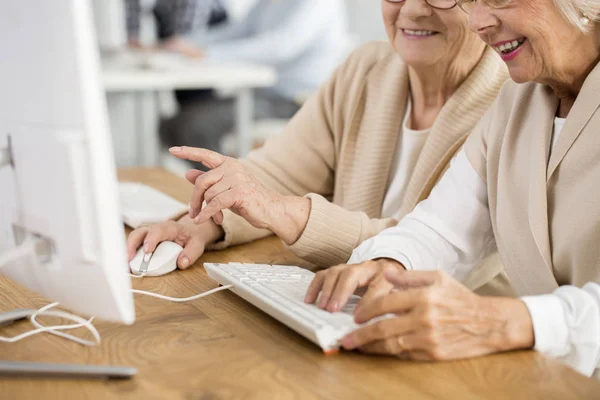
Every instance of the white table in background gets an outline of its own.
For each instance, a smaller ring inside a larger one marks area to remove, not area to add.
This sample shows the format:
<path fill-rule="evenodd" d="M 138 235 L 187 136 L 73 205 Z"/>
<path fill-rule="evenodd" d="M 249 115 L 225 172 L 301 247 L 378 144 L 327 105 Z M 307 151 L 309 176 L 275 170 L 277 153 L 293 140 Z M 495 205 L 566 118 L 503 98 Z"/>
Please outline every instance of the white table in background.
<path fill-rule="evenodd" d="M 254 101 L 253 88 L 268 87 L 276 83 L 277 77 L 275 70 L 270 67 L 238 63 L 223 64 L 208 61 L 184 60 L 166 57 L 162 62 L 156 59 L 146 68 L 137 63 L 131 63 L 120 61 L 103 63 L 103 83 L 107 94 L 120 93 L 132 93 L 136 98 L 136 107 L 137 129 L 143 133 L 135 139 L 137 164 L 148 166 L 158 165 L 160 145 L 158 134 L 158 119 L 154 94 L 161 91 L 203 89 L 212 89 L 230 94 L 236 98 L 236 110 L 235 114 L 238 156 L 243 156 L 251 150 Z M 156 118 L 148 118 L 148 116 L 156 113 Z"/>

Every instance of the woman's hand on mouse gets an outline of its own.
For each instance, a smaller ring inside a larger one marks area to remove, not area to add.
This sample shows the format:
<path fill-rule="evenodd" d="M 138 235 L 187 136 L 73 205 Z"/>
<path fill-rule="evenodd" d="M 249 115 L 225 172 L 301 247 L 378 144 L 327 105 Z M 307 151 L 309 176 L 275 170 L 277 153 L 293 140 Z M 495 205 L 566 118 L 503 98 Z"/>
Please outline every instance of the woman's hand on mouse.
<path fill-rule="evenodd" d="M 223 221 L 223 210 L 228 209 L 240 216 L 256 228 L 269 229 L 288 244 L 293 244 L 303 232 L 308 220 L 311 206 L 310 199 L 296 196 L 285 196 L 267 188 L 238 160 L 207 149 L 188 147 L 172 147 L 169 152 L 179 158 L 199 162 L 211 170 L 204 172 L 197 170 L 190 170 L 186 175 L 187 180 L 194 184 L 194 189 L 190 203 L 190 216 L 196 224 L 203 224 L 211 220 L 220 225 Z"/>
<path fill-rule="evenodd" d="M 185 269 L 191 266 L 201 257 L 205 250 L 206 245 L 216 241 L 224 235 L 222 229 L 211 220 L 206 223 L 199 225 L 194 224 L 189 217 L 185 216 L 178 221 L 169 220 L 155 225 L 139 228 L 131 232 L 127 239 L 127 250 L 129 260 L 133 259 L 138 249 L 143 246 L 145 253 L 152 253 L 160 243 L 166 241 L 172 241 L 182 246 L 183 250 L 178 257 L 177 263 L 178 269 Z"/>

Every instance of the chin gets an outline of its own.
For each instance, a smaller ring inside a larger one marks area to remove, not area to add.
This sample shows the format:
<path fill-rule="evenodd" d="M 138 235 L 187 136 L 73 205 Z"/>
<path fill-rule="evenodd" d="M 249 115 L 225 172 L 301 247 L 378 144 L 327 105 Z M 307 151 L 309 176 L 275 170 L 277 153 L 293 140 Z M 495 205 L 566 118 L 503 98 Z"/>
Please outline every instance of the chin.
<path fill-rule="evenodd" d="M 396 46 L 395 48 L 396 52 L 405 63 L 414 67 L 421 66 L 430 66 L 439 62 L 441 57 L 436 57 L 436 54 L 440 51 L 439 48 L 434 48 L 432 45 L 429 49 L 423 45 L 421 48 L 411 48 Z"/>
<path fill-rule="evenodd" d="M 406 55 L 408 54 L 400 54 L 400 56 L 406 65 L 416 68 L 423 67 L 427 67 L 437 63 L 439 60 L 431 58 L 431 53 L 427 54 L 424 54 L 421 56 L 414 54 Z"/>
<path fill-rule="evenodd" d="M 509 68 L 509 73 L 512 80 L 516 83 L 521 84 L 525 83 L 530 82 L 533 80 L 529 74 L 521 68 Z"/>

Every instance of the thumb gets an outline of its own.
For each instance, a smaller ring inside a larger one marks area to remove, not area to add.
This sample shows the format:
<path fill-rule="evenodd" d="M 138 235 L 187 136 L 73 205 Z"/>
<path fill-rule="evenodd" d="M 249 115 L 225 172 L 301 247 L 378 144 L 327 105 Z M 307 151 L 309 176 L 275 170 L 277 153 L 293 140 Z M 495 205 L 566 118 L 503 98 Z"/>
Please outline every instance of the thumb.
<path fill-rule="evenodd" d="M 198 238 L 194 238 L 189 240 L 178 257 L 177 264 L 178 268 L 184 270 L 188 268 L 192 265 L 203 255 L 205 248 L 205 244 L 204 240 Z"/>
<path fill-rule="evenodd" d="M 384 274 L 387 281 L 394 285 L 396 289 L 407 289 L 420 288 L 433 285 L 436 282 L 439 275 L 438 271 L 400 271 L 396 269 L 385 269 Z"/>

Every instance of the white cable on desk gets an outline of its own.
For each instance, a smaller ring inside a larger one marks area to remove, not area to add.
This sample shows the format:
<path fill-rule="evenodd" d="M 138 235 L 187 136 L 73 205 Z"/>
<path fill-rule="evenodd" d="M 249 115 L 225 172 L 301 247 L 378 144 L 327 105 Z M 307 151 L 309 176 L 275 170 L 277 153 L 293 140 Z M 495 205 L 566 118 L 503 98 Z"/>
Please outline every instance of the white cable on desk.
<path fill-rule="evenodd" d="M 13 337 L 8 337 L 0 336 L 0 342 L 13 343 L 26 338 L 40 333 L 47 332 L 76 342 L 84 345 L 93 346 L 100 343 L 100 335 L 92 323 L 93 318 L 86 320 L 78 316 L 62 311 L 48 311 L 60 304 L 58 303 L 53 303 L 45 306 L 34 312 L 30 317 L 30 321 L 37 329 L 32 330 Z M 29 238 L 24 242 L 15 248 L 11 249 L 0 255 L 0 268 L 1 268 L 26 256 L 36 254 L 36 246 L 40 243 L 40 239 Z M 76 322 L 76 324 L 48 326 L 44 326 L 39 323 L 36 318 L 40 316 L 49 316 L 61 318 Z M 68 334 L 59 331 L 63 330 L 76 329 L 82 327 L 86 327 L 92 334 L 96 340 L 95 342 L 84 340 Z"/>
<path fill-rule="evenodd" d="M 60 305 L 57 302 L 47 305 L 34 312 L 30 317 L 30 321 L 37 328 L 13 337 L 8 337 L 0 336 L 0 342 L 13 343 L 37 334 L 46 332 L 86 346 L 94 346 L 99 344 L 101 340 L 99 333 L 92 323 L 93 317 L 88 320 L 86 320 L 76 315 L 61 311 L 50 311 L 50 309 Z M 36 240 L 30 240 L 0 256 L 0 268 L 22 257 L 35 252 Z M 200 294 L 185 298 L 176 298 L 145 291 L 132 289 L 131 292 L 175 302 L 183 302 L 192 301 L 229 288 L 234 287 L 231 285 L 227 285 L 210 290 Z M 38 316 L 49 316 L 61 318 L 76 322 L 76 324 L 48 326 L 44 326 L 37 321 Z M 85 327 L 91 332 L 96 340 L 91 342 L 60 331 L 80 328 Z M 133 278 L 139 279 L 145 277 L 145 274 L 136 275 L 128 274 Z"/>
<path fill-rule="evenodd" d="M 10 338 L 6 337 L 0 336 L 0 342 L 13 343 L 34 335 L 41 333 L 46 332 L 68 339 L 83 345 L 94 346 L 100 343 L 100 336 L 97 330 L 91 322 L 94 319 L 86 320 L 78 316 L 68 313 L 60 311 L 48 311 L 60 303 L 52 303 L 41 308 L 31 315 L 30 321 L 38 328 Z M 46 327 L 40 324 L 36 319 L 40 315 L 57 317 L 66 319 L 77 322 L 76 324 L 50 326 Z M 96 342 L 84 340 L 71 335 L 59 331 L 80 328 L 85 326 L 92 334 L 95 338 Z"/>
<path fill-rule="evenodd" d="M 192 301 L 223 290 L 229 289 L 233 287 L 233 285 L 228 285 L 224 286 L 221 286 L 203 293 L 189 297 L 185 298 L 178 298 L 166 296 L 150 292 L 132 289 L 132 293 L 141 294 L 157 298 L 174 302 L 185 302 Z"/>

